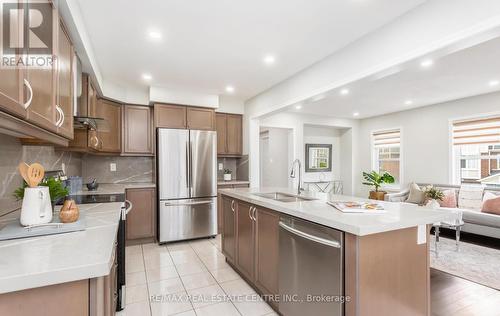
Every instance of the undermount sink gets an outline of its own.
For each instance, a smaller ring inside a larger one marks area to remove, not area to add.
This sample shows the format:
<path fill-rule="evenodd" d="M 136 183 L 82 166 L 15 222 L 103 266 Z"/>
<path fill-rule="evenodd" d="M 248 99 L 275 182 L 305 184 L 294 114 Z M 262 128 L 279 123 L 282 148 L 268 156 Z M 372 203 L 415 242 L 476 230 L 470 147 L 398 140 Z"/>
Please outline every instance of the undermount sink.
<path fill-rule="evenodd" d="M 281 202 L 293 202 L 308 201 L 315 200 L 317 199 L 306 197 L 304 197 L 296 195 L 286 193 L 276 192 L 271 192 L 269 193 L 255 193 L 254 195 L 265 198 L 270 199 Z"/>

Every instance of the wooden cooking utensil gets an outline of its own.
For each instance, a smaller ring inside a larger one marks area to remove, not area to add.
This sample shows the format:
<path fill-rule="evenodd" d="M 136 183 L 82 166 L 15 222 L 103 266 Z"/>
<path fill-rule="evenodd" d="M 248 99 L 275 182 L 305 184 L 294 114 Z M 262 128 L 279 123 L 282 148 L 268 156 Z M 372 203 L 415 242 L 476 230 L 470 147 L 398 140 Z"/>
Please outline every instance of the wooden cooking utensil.
<path fill-rule="evenodd" d="M 21 162 L 18 166 L 19 171 L 25 182 L 29 185 L 29 180 L 27 176 L 28 174 L 29 165 L 24 162 Z"/>
<path fill-rule="evenodd" d="M 27 176 L 29 181 L 28 183 L 30 187 L 37 187 L 39 183 L 40 183 L 44 176 L 45 171 L 43 167 L 43 166 L 38 163 L 35 163 L 28 167 L 28 172 Z"/>

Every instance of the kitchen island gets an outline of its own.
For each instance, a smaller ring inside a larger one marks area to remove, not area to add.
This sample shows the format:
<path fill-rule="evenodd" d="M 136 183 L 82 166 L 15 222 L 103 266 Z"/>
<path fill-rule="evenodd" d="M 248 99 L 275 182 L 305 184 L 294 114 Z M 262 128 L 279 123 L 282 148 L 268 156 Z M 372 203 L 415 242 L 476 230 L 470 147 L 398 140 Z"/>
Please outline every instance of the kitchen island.
<path fill-rule="evenodd" d="M 315 193 L 303 193 L 297 198 L 293 196 L 297 193 L 287 189 L 273 188 L 219 189 L 223 219 L 222 248 L 227 261 L 277 310 L 286 315 L 298 315 L 305 311 L 321 316 L 325 309 L 331 311 L 329 315 L 365 316 L 392 315 L 430 315 L 430 293 L 429 238 L 430 224 L 452 218 L 453 214 L 443 211 L 433 210 L 409 204 L 381 202 L 386 212 L 382 214 L 353 214 L 343 213 L 325 203 L 327 199 L 341 201 L 368 201 L 356 197 L 328 195 Z M 335 302 L 315 302 L 303 301 L 299 304 L 287 301 L 284 296 L 299 294 L 299 299 L 310 292 L 321 299 L 335 297 Z M 272 198 L 274 192 L 286 193 L 280 197 Z"/>
<path fill-rule="evenodd" d="M 80 211 L 85 212 L 86 230 L 77 232 L 10 240 L 0 242 L 0 315 L 87 315 L 91 312 L 97 315 L 114 315 L 113 302 L 115 289 L 116 247 L 117 235 L 122 203 L 104 203 L 79 205 Z"/>

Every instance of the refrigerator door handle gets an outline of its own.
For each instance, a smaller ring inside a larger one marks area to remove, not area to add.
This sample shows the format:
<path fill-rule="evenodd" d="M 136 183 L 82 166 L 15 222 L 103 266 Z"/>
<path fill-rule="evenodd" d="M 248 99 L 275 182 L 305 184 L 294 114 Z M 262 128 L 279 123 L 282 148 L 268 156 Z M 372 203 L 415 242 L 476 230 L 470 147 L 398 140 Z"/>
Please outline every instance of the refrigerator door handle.
<path fill-rule="evenodd" d="M 190 192 L 189 187 L 190 189 L 190 171 L 189 173 L 190 167 L 190 143 L 188 138 L 188 142 L 186 144 L 186 184 L 189 192 L 189 196 L 191 195 Z"/>
<path fill-rule="evenodd" d="M 211 201 L 204 201 L 186 202 L 165 202 L 164 205 L 167 206 L 181 206 L 198 205 L 206 204 L 210 204 L 214 203 L 210 200 Z"/>

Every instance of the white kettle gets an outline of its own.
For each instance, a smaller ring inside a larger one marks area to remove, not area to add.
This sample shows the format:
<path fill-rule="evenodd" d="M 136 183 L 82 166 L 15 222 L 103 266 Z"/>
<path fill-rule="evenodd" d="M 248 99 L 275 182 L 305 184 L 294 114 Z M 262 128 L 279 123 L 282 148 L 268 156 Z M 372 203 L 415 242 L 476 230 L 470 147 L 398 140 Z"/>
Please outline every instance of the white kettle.
<path fill-rule="evenodd" d="M 21 225 L 26 226 L 50 223 L 52 220 L 52 208 L 49 191 L 49 188 L 45 186 L 40 186 L 32 188 L 28 187 L 25 188 L 20 219 Z"/>

